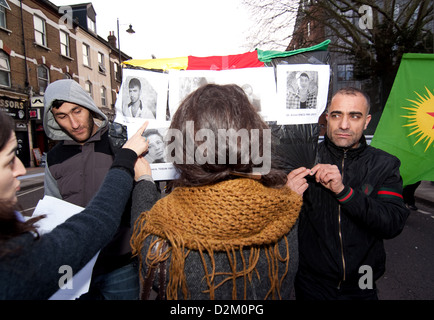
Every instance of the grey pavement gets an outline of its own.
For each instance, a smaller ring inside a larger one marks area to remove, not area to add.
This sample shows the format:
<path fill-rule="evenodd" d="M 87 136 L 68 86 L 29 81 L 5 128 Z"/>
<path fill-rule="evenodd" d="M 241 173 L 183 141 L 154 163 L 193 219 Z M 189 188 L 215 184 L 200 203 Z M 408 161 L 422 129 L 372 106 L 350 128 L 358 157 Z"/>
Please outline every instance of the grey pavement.
<path fill-rule="evenodd" d="M 422 181 L 420 185 L 418 187 L 415 192 L 416 205 L 416 207 L 418 202 L 421 202 L 429 206 L 434 206 L 434 182 L 428 181 Z"/>
<path fill-rule="evenodd" d="M 21 180 L 21 190 L 27 189 L 41 185 L 43 185 L 44 181 L 44 167 L 34 167 L 30 168 L 26 168 L 28 173 L 24 176 L 18 178 Z M 416 203 L 421 202 L 429 206 L 434 206 L 434 182 L 426 181 L 422 181 L 418 188 L 416 189 L 415 193 Z"/>

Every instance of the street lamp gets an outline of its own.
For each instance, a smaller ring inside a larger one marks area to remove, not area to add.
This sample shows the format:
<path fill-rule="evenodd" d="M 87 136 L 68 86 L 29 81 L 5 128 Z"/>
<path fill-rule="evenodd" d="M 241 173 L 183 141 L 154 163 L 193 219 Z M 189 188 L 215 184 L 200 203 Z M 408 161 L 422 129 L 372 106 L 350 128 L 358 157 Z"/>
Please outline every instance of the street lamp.
<path fill-rule="evenodd" d="M 122 61 L 121 54 L 120 39 L 119 26 L 120 26 L 119 22 L 119 18 L 117 18 L 117 28 L 118 44 L 119 64 L 120 70 L 122 67 Z M 130 24 L 129 23 L 129 28 L 125 31 L 130 34 L 134 34 L 136 32 L 132 29 L 132 25 Z"/>

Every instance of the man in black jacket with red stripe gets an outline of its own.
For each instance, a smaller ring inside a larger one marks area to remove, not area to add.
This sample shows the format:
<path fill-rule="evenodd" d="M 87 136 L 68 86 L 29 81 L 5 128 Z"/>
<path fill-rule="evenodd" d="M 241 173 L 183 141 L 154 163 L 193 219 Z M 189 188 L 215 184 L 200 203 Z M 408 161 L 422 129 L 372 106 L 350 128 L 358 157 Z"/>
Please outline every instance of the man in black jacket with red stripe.
<path fill-rule="evenodd" d="M 378 299 L 374 282 L 385 272 L 385 253 L 383 240 L 395 237 L 402 231 L 409 213 L 402 200 L 402 181 L 399 170 L 400 162 L 396 157 L 376 148 L 367 145 L 363 132 L 371 119 L 369 99 L 362 91 L 354 88 L 344 88 L 335 93 L 327 110 L 327 133 L 318 150 L 319 161 L 307 178 L 308 186 L 303 195 L 304 200 L 299 223 L 299 247 L 300 261 L 295 283 L 296 299 L 307 300 Z"/>

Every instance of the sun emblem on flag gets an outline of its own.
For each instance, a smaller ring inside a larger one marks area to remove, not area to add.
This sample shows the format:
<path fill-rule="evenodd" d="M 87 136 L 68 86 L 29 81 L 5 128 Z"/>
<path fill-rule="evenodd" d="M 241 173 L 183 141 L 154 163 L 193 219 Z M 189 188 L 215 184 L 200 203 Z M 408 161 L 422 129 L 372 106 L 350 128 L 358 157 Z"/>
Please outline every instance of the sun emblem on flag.
<path fill-rule="evenodd" d="M 408 123 L 402 127 L 410 127 L 411 132 L 407 137 L 414 135 L 418 138 L 414 145 L 418 144 L 419 142 L 423 141 L 426 145 L 425 152 L 433 144 L 434 140 L 434 95 L 426 86 L 427 94 L 423 96 L 416 92 L 415 92 L 418 97 L 419 98 L 414 100 L 406 99 L 412 103 L 412 107 L 401 107 L 409 111 L 408 115 L 402 117 L 408 118 Z"/>

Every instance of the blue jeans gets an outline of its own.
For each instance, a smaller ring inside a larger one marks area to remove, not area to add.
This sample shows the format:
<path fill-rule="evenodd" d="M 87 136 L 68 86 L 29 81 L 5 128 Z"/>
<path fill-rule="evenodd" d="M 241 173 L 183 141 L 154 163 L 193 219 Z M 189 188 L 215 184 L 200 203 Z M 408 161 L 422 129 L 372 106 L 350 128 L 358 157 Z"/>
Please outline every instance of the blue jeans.
<path fill-rule="evenodd" d="M 89 292 L 81 296 L 79 299 L 84 300 L 138 300 L 139 298 L 140 289 L 138 267 L 136 261 L 131 263 L 109 273 L 97 276 L 91 282 Z"/>

